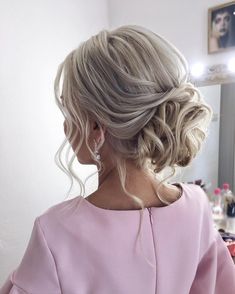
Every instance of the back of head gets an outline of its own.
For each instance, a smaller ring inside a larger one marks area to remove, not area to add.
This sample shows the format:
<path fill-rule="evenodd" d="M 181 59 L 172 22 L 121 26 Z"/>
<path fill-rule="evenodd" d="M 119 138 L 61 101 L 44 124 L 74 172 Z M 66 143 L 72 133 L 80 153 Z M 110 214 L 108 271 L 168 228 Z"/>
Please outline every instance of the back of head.
<path fill-rule="evenodd" d="M 198 90 L 188 81 L 187 63 L 184 58 L 176 48 L 160 36 L 144 28 L 135 26 L 124 26 L 112 31 L 103 31 L 89 39 L 69 54 L 61 66 L 56 79 L 55 87 L 58 89 L 61 73 L 64 72 L 63 85 L 64 106 L 66 110 L 66 120 L 79 128 L 80 132 L 86 137 L 85 130 L 89 130 L 89 118 L 93 118 L 107 128 L 106 141 L 113 150 L 117 158 L 132 160 L 137 167 L 144 168 L 149 162 L 154 172 L 159 172 L 168 166 L 187 166 L 199 151 L 206 134 L 206 128 L 211 117 L 211 109 L 203 100 Z"/>

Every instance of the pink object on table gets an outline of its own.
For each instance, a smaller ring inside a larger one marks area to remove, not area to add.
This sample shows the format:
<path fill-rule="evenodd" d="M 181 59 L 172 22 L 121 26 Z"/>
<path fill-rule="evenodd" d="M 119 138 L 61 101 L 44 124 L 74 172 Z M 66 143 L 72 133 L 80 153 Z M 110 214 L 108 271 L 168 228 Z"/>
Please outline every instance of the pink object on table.
<path fill-rule="evenodd" d="M 215 196 L 216 195 L 219 195 L 221 193 L 221 189 L 220 188 L 216 188 L 214 191 Z"/>
<path fill-rule="evenodd" d="M 223 188 L 224 190 L 228 190 L 230 187 L 229 183 L 223 183 Z"/>
<path fill-rule="evenodd" d="M 206 195 L 198 185 L 181 184 L 183 191 L 181 198 L 169 206 L 149 209 L 145 208 L 143 215 L 142 234 L 142 243 L 145 254 L 154 266 L 149 265 L 144 258 L 138 242 L 136 243 L 139 221 L 139 210 L 107 210 L 95 206 L 80 196 L 55 205 L 40 216 L 36 218 L 29 243 L 20 265 L 11 274 L 0 290 L 0 294 L 57 294 L 61 293 L 68 294 L 150 294 L 154 293 L 163 294 L 228 294 L 235 293 L 235 267 L 226 245 L 219 234 L 214 228 L 209 203 Z"/>
<path fill-rule="evenodd" d="M 227 246 L 232 257 L 235 257 L 235 242 L 226 242 Z"/>

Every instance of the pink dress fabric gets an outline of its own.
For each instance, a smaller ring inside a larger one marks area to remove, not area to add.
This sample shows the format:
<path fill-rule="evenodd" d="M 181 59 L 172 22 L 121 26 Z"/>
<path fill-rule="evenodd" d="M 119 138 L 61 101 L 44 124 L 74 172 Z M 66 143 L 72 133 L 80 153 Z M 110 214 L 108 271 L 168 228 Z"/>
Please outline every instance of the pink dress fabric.
<path fill-rule="evenodd" d="M 141 236 L 144 253 L 154 266 L 147 263 L 140 248 L 140 243 L 136 241 L 139 226 L 140 210 L 108 210 L 96 207 L 81 196 L 65 201 L 50 208 L 40 216 L 36 218 L 28 246 L 21 262 L 17 269 L 13 271 L 1 289 L 0 294 L 57 294 L 61 293 L 68 294 L 164 294 L 235 294 L 235 266 L 227 248 L 219 234 L 214 228 L 209 203 L 207 197 L 201 188 L 195 185 L 187 184 L 181 184 L 183 191 L 181 198 L 169 206 L 145 208 L 143 216 L 142 232 Z"/>

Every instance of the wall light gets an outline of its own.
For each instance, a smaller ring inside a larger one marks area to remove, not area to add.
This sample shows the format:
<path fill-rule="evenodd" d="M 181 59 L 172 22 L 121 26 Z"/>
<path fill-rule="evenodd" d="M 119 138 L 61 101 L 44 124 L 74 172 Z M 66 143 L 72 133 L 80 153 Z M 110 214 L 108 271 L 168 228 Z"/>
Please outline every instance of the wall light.
<path fill-rule="evenodd" d="M 235 58 L 231 58 L 233 59 L 230 59 L 228 63 L 228 67 L 229 71 L 233 72 L 234 74 L 235 72 Z"/>
<path fill-rule="evenodd" d="M 204 72 L 205 68 L 203 64 L 201 63 L 197 63 L 191 66 L 191 72 L 192 76 L 196 77 L 200 77 Z"/>

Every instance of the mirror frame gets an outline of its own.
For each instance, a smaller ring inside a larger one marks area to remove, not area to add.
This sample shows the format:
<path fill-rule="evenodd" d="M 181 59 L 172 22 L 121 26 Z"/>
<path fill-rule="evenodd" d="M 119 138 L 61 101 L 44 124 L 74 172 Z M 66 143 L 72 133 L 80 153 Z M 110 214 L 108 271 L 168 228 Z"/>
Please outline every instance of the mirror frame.
<path fill-rule="evenodd" d="M 208 66 L 200 77 L 196 77 L 190 76 L 190 82 L 194 84 L 194 85 L 198 87 L 218 84 L 235 83 L 235 72 L 231 72 L 226 64 L 215 64 L 217 65 Z"/>

